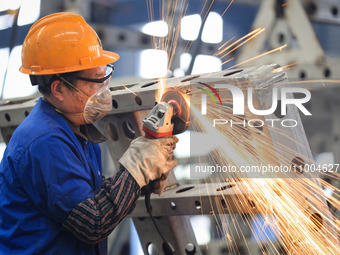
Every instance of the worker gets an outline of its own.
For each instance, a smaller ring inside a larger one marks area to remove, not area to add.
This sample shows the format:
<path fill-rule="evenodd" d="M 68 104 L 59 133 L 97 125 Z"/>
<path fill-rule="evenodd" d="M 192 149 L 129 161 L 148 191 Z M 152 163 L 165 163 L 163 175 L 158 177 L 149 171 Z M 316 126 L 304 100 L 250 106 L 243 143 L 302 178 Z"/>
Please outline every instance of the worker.
<path fill-rule="evenodd" d="M 141 193 L 141 189 L 154 179 L 157 193 L 161 193 L 164 185 L 164 179 L 177 163 L 172 154 L 178 139 L 174 136 L 157 139 L 148 139 L 140 137 L 132 141 L 130 146 L 120 159 L 121 166 L 114 176 L 106 178 L 101 175 L 101 155 L 98 143 L 105 140 L 92 123 L 105 116 L 112 108 L 112 97 L 108 85 L 114 70 L 112 64 L 120 57 L 115 53 L 103 50 L 101 42 L 95 31 L 88 25 L 82 17 L 76 14 L 63 12 L 50 15 L 40 19 L 31 27 L 24 41 L 22 52 L 22 65 L 19 71 L 30 75 L 32 85 L 37 85 L 42 95 L 29 115 L 15 131 L 6 148 L 0 167 L 0 254 L 106 254 L 106 238 L 112 231 L 133 209 Z"/>

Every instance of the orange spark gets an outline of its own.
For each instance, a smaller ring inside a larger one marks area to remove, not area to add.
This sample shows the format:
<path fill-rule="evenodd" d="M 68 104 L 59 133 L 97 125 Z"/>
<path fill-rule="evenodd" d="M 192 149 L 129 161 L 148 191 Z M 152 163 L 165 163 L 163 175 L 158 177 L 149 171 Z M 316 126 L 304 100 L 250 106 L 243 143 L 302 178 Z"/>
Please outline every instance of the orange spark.
<path fill-rule="evenodd" d="M 163 96 L 166 91 L 166 78 L 160 78 L 158 79 L 158 83 L 159 85 L 157 91 L 156 89 L 156 94 L 155 98 L 156 102 L 160 102 L 160 100 L 161 100 Z"/>
<path fill-rule="evenodd" d="M 279 47 L 272 50 L 271 50 L 259 55 L 252 58 L 244 61 L 240 63 L 226 69 L 227 70 L 228 70 L 235 67 L 251 61 L 253 60 L 269 54 L 274 53 L 272 52 L 280 51 L 286 47 L 287 47 L 287 44 L 284 45 Z"/>
<path fill-rule="evenodd" d="M 135 95 L 137 95 L 137 94 L 128 88 L 128 87 L 123 84 L 123 87 L 131 93 Z"/>
<path fill-rule="evenodd" d="M 235 0 L 232 0 L 229 4 L 225 10 L 222 14 L 221 17 L 223 17 L 223 16 L 229 8 L 234 1 Z"/>
<path fill-rule="evenodd" d="M 298 62 L 294 62 L 294 63 L 280 67 L 273 70 L 273 73 L 280 72 L 285 70 L 289 70 L 293 68 L 289 68 L 287 67 L 292 67 L 298 64 Z"/>
<path fill-rule="evenodd" d="M 227 47 L 216 54 L 216 56 L 220 55 L 235 45 L 236 45 L 243 40 L 248 37 L 252 36 L 254 34 L 258 33 L 261 29 L 262 28 L 258 28 L 253 31 L 244 36 L 233 43 Z"/>
<path fill-rule="evenodd" d="M 222 48 L 235 38 L 236 37 L 233 37 L 230 39 L 221 46 L 217 49 L 220 50 Z M 215 57 L 216 52 L 214 55 Z"/>
<path fill-rule="evenodd" d="M 257 32 L 238 45 L 228 52 L 221 57 L 222 58 L 223 58 L 234 51 L 235 50 L 240 47 L 246 43 L 250 40 L 256 37 L 264 31 L 265 31 L 265 28 L 263 28 Z"/>
<path fill-rule="evenodd" d="M 231 58 L 226 61 L 221 64 L 223 65 L 229 62 L 235 58 Z"/>

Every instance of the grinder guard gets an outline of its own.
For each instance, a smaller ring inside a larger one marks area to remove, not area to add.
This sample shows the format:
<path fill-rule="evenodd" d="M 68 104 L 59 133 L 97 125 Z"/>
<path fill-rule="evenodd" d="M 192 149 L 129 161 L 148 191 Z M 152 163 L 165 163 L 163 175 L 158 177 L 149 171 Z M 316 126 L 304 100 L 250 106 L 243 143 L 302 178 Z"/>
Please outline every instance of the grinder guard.
<path fill-rule="evenodd" d="M 143 121 L 143 129 L 145 132 L 147 138 L 158 138 L 181 133 L 188 129 L 190 125 L 189 118 L 189 107 L 182 95 L 176 91 L 167 91 L 163 96 L 158 104 L 151 110 L 147 116 Z"/>

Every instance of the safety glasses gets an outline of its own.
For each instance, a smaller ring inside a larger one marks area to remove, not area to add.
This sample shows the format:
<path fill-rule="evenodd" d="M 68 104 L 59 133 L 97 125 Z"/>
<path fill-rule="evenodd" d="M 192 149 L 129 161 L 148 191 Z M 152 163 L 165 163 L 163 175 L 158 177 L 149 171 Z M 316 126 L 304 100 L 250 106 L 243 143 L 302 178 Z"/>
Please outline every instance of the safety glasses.
<path fill-rule="evenodd" d="M 113 65 L 109 64 L 108 66 L 107 64 L 106 75 L 102 78 L 98 79 L 94 79 L 81 77 L 76 77 L 76 79 L 95 83 L 100 84 L 100 89 L 103 88 L 107 87 L 113 74 L 114 70 L 114 69 Z M 61 80 L 69 85 L 84 95 L 88 97 L 92 101 L 98 101 L 94 98 L 93 98 L 85 93 L 63 77 L 61 75 L 57 74 L 57 77 Z"/>
<path fill-rule="evenodd" d="M 89 82 L 98 83 L 102 83 L 109 79 L 110 78 L 111 78 L 114 72 L 114 66 L 112 64 L 108 64 L 110 65 L 107 65 L 106 73 L 104 77 L 99 79 L 94 79 L 82 77 L 77 76 L 77 79 L 80 80 Z"/>

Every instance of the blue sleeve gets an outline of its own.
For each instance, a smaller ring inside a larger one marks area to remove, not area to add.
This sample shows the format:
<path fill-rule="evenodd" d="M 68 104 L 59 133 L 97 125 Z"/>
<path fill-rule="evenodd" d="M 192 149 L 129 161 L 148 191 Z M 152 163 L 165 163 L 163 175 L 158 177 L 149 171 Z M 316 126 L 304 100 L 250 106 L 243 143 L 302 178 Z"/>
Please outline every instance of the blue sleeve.
<path fill-rule="evenodd" d="M 92 143 L 93 145 L 94 154 L 95 154 L 97 161 L 98 167 L 99 165 L 100 175 L 102 175 L 102 165 L 101 154 L 101 150 L 100 146 L 96 143 Z"/>
<path fill-rule="evenodd" d="M 80 145 L 75 145 L 68 139 L 56 134 L 50 133 L 40 137 L 32 143 L 26 151 L 23 156 L 22 162 L 26 162 L 26 165 L 21 169 L 22 185 L 32 200 L 41 211 L 58 222 L 63 223 L 68 215 L 76 205 L 82 201 L 94 196 L 94 192 L 91 185 L 92 180 L 91 175 L 86 168 L 81 156 Z"/>

